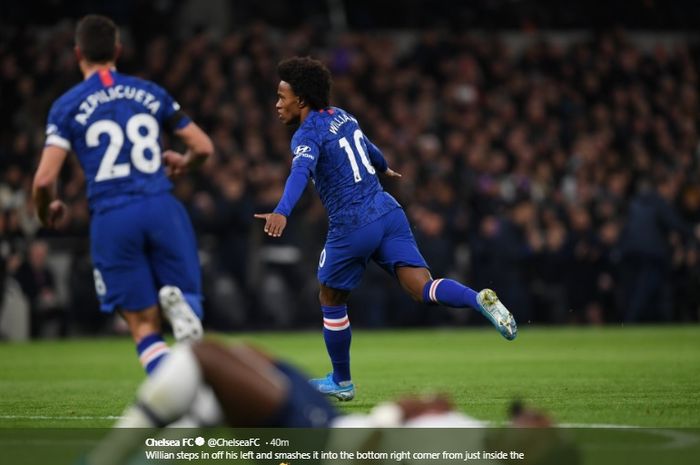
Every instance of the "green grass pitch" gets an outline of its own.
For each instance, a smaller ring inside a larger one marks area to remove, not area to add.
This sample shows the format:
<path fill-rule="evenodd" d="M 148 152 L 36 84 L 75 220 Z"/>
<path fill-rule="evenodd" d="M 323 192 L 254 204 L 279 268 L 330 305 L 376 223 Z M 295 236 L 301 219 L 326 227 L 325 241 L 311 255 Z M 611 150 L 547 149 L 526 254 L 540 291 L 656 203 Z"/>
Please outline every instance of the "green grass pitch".
<path fill-rule="evenodd" d="M 558 422 L 570 424 L 605 424 L 662 427 L 700 427 L 700 326 L 650 327 L 641 326 L 613 328 L 523 328 L 515 342 L 506 341 L 490 328 L 449 330 L 383 331 L 355 330 L 352 349 L 353 375 L 357 389 L 357 399 L 337 406 L 345 411 L 366 412 L 376 403 L 405 393 L 448 392 L 460 409 L 477 418 L 497 422 L 505 421 L 507 405 L 514 397 L 548 410 Z M 133 398 L 136 387 L 144 377 L 130 340 L 123 338 L 0 344 L 0 427 L 108 427 Z M 324 375 L 329 369 L 321 335 L 319 331 L 213 336 L 227 340 L 246 340 L 296 364 L 314 376 Z"/>

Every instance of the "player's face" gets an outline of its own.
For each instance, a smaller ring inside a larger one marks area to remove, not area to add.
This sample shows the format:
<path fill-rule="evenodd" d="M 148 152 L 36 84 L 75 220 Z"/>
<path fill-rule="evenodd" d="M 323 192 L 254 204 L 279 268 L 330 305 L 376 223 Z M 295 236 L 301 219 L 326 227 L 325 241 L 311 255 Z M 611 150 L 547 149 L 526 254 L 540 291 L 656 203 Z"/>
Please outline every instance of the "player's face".
<path fill-rule="evenodd" d="M 284 81 L 280 81 L 277 94 L 278 98 L 276 105 L 279 119 L 286 125 L 298 124 L 301 114 L 301 107 L 299 97 L 295 95 L 290 85 Z"/>

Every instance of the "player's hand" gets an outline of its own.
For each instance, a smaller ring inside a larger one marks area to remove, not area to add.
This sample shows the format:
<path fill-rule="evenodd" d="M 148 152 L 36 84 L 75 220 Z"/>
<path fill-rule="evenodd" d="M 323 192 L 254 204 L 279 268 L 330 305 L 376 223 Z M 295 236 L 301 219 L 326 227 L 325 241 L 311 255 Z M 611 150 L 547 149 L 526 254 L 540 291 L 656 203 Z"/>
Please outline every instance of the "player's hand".
<path fill-rule="evenodd" d="M 46 220 L 44 224 L 47 228 L 55 229 L 63 226 L 64 221 L 63 221 L 66 217 L 67 209 L 67 205 L 63 201 L 59 200 L 53 200 L 49 205 Z"/>
<path fill-rule="evenodd" d="M 166 168 L 166 173 L 168 177 L 172 178 L 176 178 L 181 176 L 185 174 L 188 169 L 188 165 L 186 157 L 184 155 L 172 150 L 167 150 L 162 154 L 163 158 Z"/>
<path fill-rule="evenodd" d="M 395 171 L 390 168 L 386 168 L 388 169 L 383 173 L 384 176 L 389 177 L 401 178 L 402 176 L 401 174 Z"/>
<path fill-rule="evenodd" d="M 263 219 L 266 221 L 264 228 L 265 233 L 272 237 L 280 237 L 285 229 L 287 223 L 287 219 L 284 215 L 276 213 L 267 213 L 263 214 L 254 214 L 254 218 Z"/>

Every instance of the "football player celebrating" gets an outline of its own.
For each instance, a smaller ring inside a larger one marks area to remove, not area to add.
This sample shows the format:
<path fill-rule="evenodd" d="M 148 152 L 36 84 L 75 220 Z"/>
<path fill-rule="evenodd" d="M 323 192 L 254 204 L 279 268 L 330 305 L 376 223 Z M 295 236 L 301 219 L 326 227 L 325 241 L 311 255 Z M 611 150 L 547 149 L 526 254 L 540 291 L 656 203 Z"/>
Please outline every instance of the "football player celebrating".
<path fill-rule="evenodd" d="M 288 218 L 311 177 L 329 216 L 329 227 L 325 246 L 321 253 L 318 270 L 320 285 L 319 297 L 323 315 L 325 343 L 334 369 L 327 377 L 310 381 L 319 391 L 342 400 L 350 400 L 356 395 L 350 372 L 350 355 L 351 331 L 346 304 L 349 294 L 358 284 L 370 258 L 397 278 L 404 290 L 416 301 L 453 307 L 471 307 L 481 312 L 507 340 L 516 338 L 517 329 L 515 320 L 493 291 L 488 288 L 478 292 L 451 279 L 433 279 L 426 263 L 419 251 L 404 211 L 395 199 L 383 189 L 377 178 L 378 173 L 390 177 L 402 176 L 389 167 L 381 152 L 364 134 L 355 118 L 344 110 L 329 105 L 331 82 L 330 72 L 321 62 L 312 59 L 295 57 L 281 62 L 278 67 L 279 78 L 277 109 L 280 120 L 287 125 L 299 125 L 292 139 L 291 148 L 294 157 L 283 195 L 274 212 L 255 215 L 265 221 L 264 232 L 273 237 L 280 237 L 286 226 Z"/>

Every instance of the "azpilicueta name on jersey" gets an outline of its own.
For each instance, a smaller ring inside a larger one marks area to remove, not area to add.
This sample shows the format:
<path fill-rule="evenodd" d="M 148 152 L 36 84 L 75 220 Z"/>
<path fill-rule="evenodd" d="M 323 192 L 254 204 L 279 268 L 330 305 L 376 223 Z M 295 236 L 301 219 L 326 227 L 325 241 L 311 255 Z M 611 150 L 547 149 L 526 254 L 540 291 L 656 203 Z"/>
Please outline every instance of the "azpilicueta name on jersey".
<path fill-rule="evenodd" d="M 106 103 L 116 100 L 123 99 L 129 99 L 141 104 L 153 115 L 157 113 L 162 103 L 151 93 L 143 89 L 125 85 L 116 85 L 105 89 L 101 89 L 89 95 L 83 100 L 79 106 L 80 113 L 76 114 L 75 120 L 82 125 L 86 125 L 89 118 L 100 105 Z"/>

